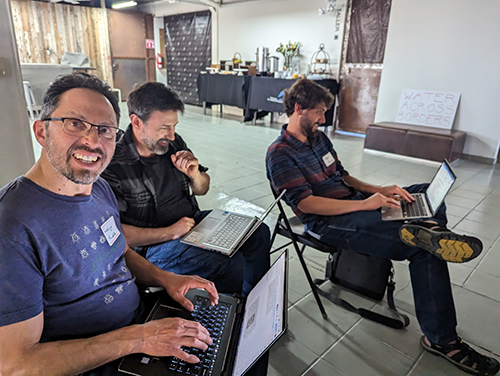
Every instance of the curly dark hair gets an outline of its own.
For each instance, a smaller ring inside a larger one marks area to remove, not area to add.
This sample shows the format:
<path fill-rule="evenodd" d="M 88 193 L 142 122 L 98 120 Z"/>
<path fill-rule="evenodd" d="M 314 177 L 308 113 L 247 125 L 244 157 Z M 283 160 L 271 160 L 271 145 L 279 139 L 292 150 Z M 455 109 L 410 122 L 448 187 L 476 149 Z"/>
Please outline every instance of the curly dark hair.
<path fill-rule="evenodd" d="M 147 82 L 138 86 L 129 94 L 127 102 L 129 112 L 129 116 L 133 114 L 137 115 L 143 122 L 147 122 L 149 118 L 154 111 L 159 111 L 163 112 L 171 110 L 174 111 L 184 112 L 184 104 L 180 97 L 174 90 L 162 83 L 158 82 Z"/>
<path fill-rule="evenodd" d="M 116 115 L 116 119 L 118 124 L 120 119 L 120 110 L 117 98 L 113 93 L 110 86 L 97 77 L 83 72 L 75 72 L 71 74 L 58 77 L 49 87 L 43 96 L 42 102 L 41 119 L 44 119 L 51 116 L 52 113 L 57 109 L 61 95 L 67 91 L 76 88 L 84 88 L 92 90 L 101 94 L 108 99 L 111 104 Z"/>
<path fill-rule="evenodd" d="M 311 109 L 322 103 L 328 108 L 332 106 L 334 99 L 333 95 L 325 88 L 313 81 L 306 79 L 299 79 L 288 89 L 284 90 L 284 98 L 283 102 L 287 116 L 291 116 L 294 112 L 295 104 L 299 104 L 303 109 Z"/>

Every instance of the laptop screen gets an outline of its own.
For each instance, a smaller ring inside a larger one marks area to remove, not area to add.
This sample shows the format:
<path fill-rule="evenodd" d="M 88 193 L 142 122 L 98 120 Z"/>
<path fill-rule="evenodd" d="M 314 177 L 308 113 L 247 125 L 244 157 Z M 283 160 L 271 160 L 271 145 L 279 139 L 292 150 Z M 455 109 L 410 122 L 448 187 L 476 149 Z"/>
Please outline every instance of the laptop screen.
<path fill-rule="evenodd" d="M 247 297 L 245 308 L 245 313 L 242 325 L 234 368 L 233 376 L 241 376 L 255 361 L 280 335 L 286 328 L 286 312 L 287 298 L 285 293 L 286 273 L 286 262 L 287 252 L 283 253 L 266 274 L 252 290 Z"/>
<path fill-rule="evenodd" d="M 435 176 L 427 190 L 427 196 L 430 208 L 434 214 L 442 202 L 456 179 L 454 174 L 449 166 L 446 162 L 443 162 L 437 172 Z"/>

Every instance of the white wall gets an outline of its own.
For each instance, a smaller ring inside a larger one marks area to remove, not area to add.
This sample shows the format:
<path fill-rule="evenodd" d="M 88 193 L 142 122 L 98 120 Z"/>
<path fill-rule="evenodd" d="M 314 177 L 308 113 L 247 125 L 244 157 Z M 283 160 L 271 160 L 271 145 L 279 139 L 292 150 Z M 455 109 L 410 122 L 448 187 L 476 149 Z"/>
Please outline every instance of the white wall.
<path fill-rule="evenodd" d="M 500 48 L 500 2 L 496 0 L 392 0 L 389 28 L 375 121 L 394 121 L 403 88 L 461 93 L 461 99 L 453 128 L 467 132 L 468 136 L 464 150 L 465 154 L 484 158 L 493 162 L 497 156 L 500 137 Z"/>
<path fill-rule="evenodd" d="M 34 157 L 26 102 L 24 98 L 20 65 L 12 20 L 9 0 L 0 0 L 0 111 L 1 115 L 0 128 L 0 188 L 14 178 L 26 172 L 34 164 Z"/>
<path fill-rule="evenodd" d="M 333 72 L 336 72 L 339 65 L 342 41 L 343 23 L 337 40 L 334 40 L 336 15 L 332 12 L 322 16 L 318 16 L 318 8 L 327 6 L 327 0 L 263 0 L 224 6 L 219 9 L 219 60 L 230 60 L 237 51 L 242 55 L 243 60 L 255 61 L 257 47 L 262 46 L 268 47 L 271 56 L 280 56 L 279 70 L 283 68 L 283 59 L 281 54 L 275 52 L 280 43 L 294 42 L 298 41 L 302 43 L 300 62 L 300 72 L 305 74 L 313 54 L 322 42 L 325 46 L 325 50 L 330 54 Z M 345 12 L 345 0 L 338 0 L 336 7 L 343 6 Z"/>

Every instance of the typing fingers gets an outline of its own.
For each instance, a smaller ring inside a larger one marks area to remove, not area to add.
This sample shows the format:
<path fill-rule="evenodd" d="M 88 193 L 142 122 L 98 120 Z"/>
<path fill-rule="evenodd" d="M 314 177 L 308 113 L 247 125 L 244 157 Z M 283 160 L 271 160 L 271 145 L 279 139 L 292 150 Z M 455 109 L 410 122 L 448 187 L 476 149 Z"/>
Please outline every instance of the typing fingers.
<path fill-rule="evenodd" d="M 400 207 L 400 204 L 398 200 L 394 198 L 387 198 L 383 206 L 386 206 L 392 208 L 396 208 Z"/>
<path fill-rule="evenodd" d="M 400 188 L 401 192 L 399 195 L 401 197 L 407 201 L 410 202 L 416 201 L 415 200 L 411 194 L 409 192 L 402 188 Z"/>

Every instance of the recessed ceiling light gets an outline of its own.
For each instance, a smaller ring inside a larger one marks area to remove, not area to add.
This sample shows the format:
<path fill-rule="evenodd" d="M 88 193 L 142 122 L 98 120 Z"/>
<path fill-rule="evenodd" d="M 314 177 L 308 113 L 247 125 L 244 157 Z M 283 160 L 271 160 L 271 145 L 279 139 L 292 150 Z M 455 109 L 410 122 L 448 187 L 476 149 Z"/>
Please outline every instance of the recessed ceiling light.
<path fill-rule="evenodd" d="M 137 5 L 137 2 L 135 1 L 125 1 L 127 2 L 123 2 L 112 4 L 112 8 L 114 9 L 118 9 L 135 6 Z"/>

